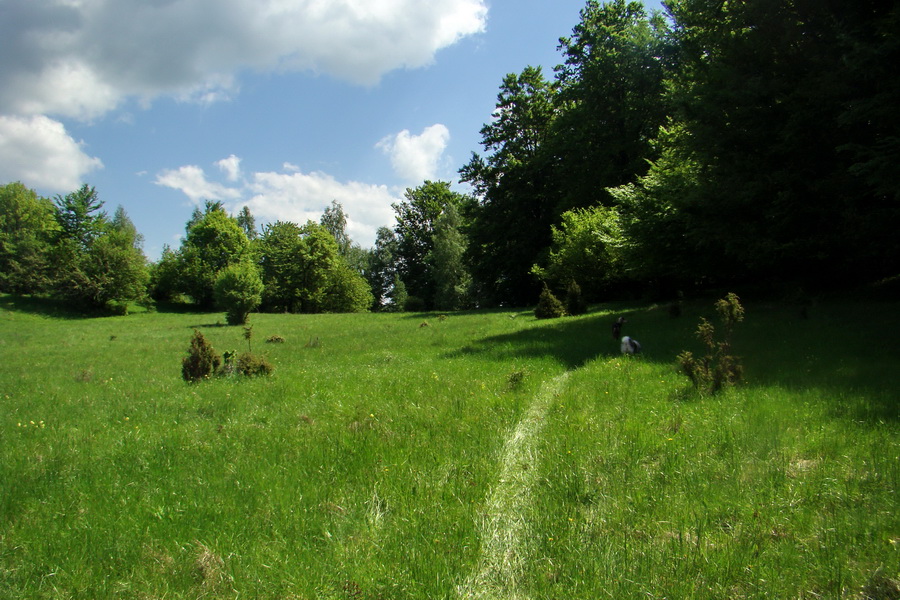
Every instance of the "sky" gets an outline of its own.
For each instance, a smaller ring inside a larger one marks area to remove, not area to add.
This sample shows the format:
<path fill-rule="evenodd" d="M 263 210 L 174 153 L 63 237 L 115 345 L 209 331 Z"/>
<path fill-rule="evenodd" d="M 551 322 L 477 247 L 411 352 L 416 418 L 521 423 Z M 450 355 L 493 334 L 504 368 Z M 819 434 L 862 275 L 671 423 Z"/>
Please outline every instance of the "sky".
<path fill-rule="evenodd" d="M 583 0 L 0 0 L 0 185 L 18 180 L 49 199 L 72 192 L 85 183 L 94 186 L 110 215 L 121 204 L 144 238 L 144 254 L 156 261 L 165 245 L 178 248 L 191 212 L 208 200 L 221 201 L 233 215 L 247 205 L 260 226 L 277 220 L 316 221 L 335 200 L 348 216 L 348 234 L 362 247 L 372 247 L 378 227 L 395 225 L 392 204 L 403 200 L 405 190 L 429 180 L 449 181 L 461 192 L 457 170 L 481 149 L 479 129 L 490 120 L 504 75 L 540 65 L 549 79 L 561 61 L 557 41 L 578 23 Z"/>

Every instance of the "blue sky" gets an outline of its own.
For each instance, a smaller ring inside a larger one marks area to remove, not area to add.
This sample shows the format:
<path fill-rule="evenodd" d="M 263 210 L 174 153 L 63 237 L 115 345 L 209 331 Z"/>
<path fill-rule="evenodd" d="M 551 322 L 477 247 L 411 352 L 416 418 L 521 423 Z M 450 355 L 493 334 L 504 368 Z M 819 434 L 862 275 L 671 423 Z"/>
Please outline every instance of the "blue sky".
<path fill-rule="evenodd" d="M 233 214 L 246 204 L 260 224 L 277 220 L 317 220 L 333 199 L 343 204 L 351 237 L 365 248 L 372 245 L 377 227 L 394 225 L 391 204 L 402 199 L 404 190 L 430 179 L 457 181 L 457 171 L 475 150 L 481 152 L 479 128 L 490 119 L 503 75 L 541 64 L 549 78 L 560 59 L 557 42 L 577 25 L 584 0 L 65 0 L 0 0 L 0 182 L 21 181 L 47 197 L 68 193 L 85 183 L 95 186 L 110 213 L 121 204 L 145 238 L 144 251 L 155 260 L 165 243 L 177 248 L 192 210 L 206 200 L 221 200 Z"/>

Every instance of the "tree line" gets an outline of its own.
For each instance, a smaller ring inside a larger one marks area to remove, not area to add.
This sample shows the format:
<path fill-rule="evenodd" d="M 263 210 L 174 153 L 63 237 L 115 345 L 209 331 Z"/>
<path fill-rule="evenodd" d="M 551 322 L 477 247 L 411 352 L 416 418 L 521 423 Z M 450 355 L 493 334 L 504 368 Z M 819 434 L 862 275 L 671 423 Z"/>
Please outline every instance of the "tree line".
<path fill-rule="evenodd" d="M 469 285 L 463 278 L 461 228 L 456 208 L 465 196 L 450 190 L 449 182 L 429 182 L 406 192 L 406 200 L 394 206 L 398 223 L 394 231 L 382 226 L 375 249 L 364 249 L 352 241 L 346 230 L 348 217 L 337 201 L 325 209 L 319 222 L 295 223 L 281 220 L 258 227 L 248 207 L 230 216 L 221 202 L 207 201 L 202 209 L 196 207 L 186 225 L 180 247 L 165 246 L 158 261 L 150 263 L 141 250 L 142 238 L 121 205 L 110 218 L 95 188 L 84 184 L 79 190 L 47 200 L 17 181 L 0 187 L 0 292 L 15 294 L 48 294 L 88 309 L 127 310 L 128 303 L 189 302 L 201 309 L 222 309 L 228 311 L 229 322 L 242 323 L 250 311 L 306 313 L 412 309 L 439 306 L 448 309 L 461 308 Z M 405 280 L 415 293 L 429 292 L 427 299 L 407 293 Z"/>
<path fill-rule="evenodd" d="M 449 182 L 429 181 L 408 190 L 394 208 L 395 224 L 379 228 L 374 248 L 362 249 L 346 235 L 346 213 L 334 202 L 319 222 L 266 224 L 259 233 L 247 208 L 233 218 L 216 202 L 193 214 L 180 249 L 167 248 L 158 262 L 148 266 L 138 258 L 140 237 L 121 209 L 111 218 L 99 211 L 92 187 L 48 202 L 15 183 L 3 188 L 0 227 L 0 285 L 5 292 L 50 291 L 96 304 L 127 296 L 137 296 L 142 288 L 158 299 L 186 296 L 204 307 L 216 304 L 216 281 L 227 267 L 259 278 L 262 310 L 300 312 L 350 310 L 455 309 L 479 306 L 534 304 L 544 284 L 560 292 L 576 281 L 591 302 L 633 293 L 674 294 L 676 290 L 766 282 L 805 287 L 844 286 L 895 276 L 900 272 L 897 180 L 891 173 L 900 153 L 897 110 L 900 82 L 893 72 L 898 56 L 900 9 L 891 2 L 822 0 L 668 0 L 664 12 L 648 12 L 639 2 L 588 0 L 571 35 L 560 39 L 561 62 L 550 77 L 531 65 L 501 81 L 494 113 L 480 131 L 483 153 L 474 153 L 458 173 L 472 193 L 453 192 Z"/>
<path fill-rule="evenodd" d="M 593 299 L 637 287 L 663 293 L 695 287 L 778 281 L 804 286 L 848 285 L 898 275 L 898 184 L 889 167 L 898 160 L 898 78 L 891 73 L 898 59 L 900 11 L 896 3 L 801 0 L 669 0 L 664 14 L 648 14 L 640 3 L 618 0 L 605 3 L 588 1 L 572 34 L 559 41 L 563 60 L 549 81 L 539 68 L 528 67 L 503 79 L 493 120 L 481 129 L 484 155 L 474 154 L 460 175 L 474 186 L 478 200 L 468 216 L 469 264 L 480 296 L 494 302 L 526 303 L 536 296 L 542 279 L 560 290 L 573 277 Z"/>

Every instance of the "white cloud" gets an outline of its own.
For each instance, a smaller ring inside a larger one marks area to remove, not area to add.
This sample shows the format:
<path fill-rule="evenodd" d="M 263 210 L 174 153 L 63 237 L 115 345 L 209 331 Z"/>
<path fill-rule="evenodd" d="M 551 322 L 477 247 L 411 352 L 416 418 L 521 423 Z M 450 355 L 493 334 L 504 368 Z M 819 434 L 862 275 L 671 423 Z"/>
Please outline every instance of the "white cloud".
<path fill-rule="evenodd" d="M 239 199 L 242 191 L 217 183 L 208 181 L 204 172 L 199 166 L 189 165 L 172 170 L 166 170 L 157 175 L 155 183 L 161 186 L 168 187 L 183 192 L 193 203 L 198 204 L 205 200 L 220 201 Z"/>
<path fill-rule="evenodd" d="M 426 180 L 437 179 L 441 158 L 450 138 L 449 130 L 442 124 L 436 124 L 425 128 L 420 135 L 411 135 L 408 130 L 404 130 L 397 134 L 383 138 L 376 146 L 389 156 L 395 173 L 400 177 L 410 183 L 420 183 Z"/>
<path fill-rule="evenodd" d="M 371 85 L 392 69 L 426 67 L 439 50 L 485 29 L 487 14 L 486 0 L 444 0 L 435 3 L 418 0 L 222 0 L 192 0 L 188 2 L 133 0 L 83 0 L 63 2 L 36 2 L 32 0 L 4 0 L 4 17 L 0 22 L 0 114 L 52 114 L 87 120 L 101 116 L 129 96 L 149 100 L 164 93 L 206 102 L 225 98 L 236 90 L 234 75 L 242 69 L 304 71 L 327 74 L 356 84 Z"/>
<path fill-rule="evenodd" d="M 13 117 L 0 115 L 0 182 L 21 181 L 26 185 L 61 192 L 70 192 L 82 185 L 85 174 L 104 167 L 100 159 L 87 155 L 80 144 L 67 134 L 62 123 L 43 116 Z"/>
<path fill-rule="evenodd" d="M 228 157 L 220 160 L 215 163 L 226 174 L 228 181 L 235 182 L 239 180 L 241 176 L 240 165 L 241 159 L 232 154 Z"/>
<path fill-rule="evenodd" d="M 202 168 L 191 165 L 164 171 L 157 175 L 156 183 L 182 192 L 196 205 L 205 200 L 222 200 L 233 214 L 247 205 L 259 224 L 281 220 L 303 224 L 308 220 L 319 221 L 324 210 L 335 200 L 340 203 L 348 217 L 347 230 L 352 240 L 367 248 L 374 244 L 377 229 L 382 226 L 390 226 L 393 222 L 393 211 L 391 204 L 402 200 L 386 186 L 351 181 L 342 182 L 327 174 L 320 172 L 303 173 L 296 166 L 285 163 L 285 172 L 256 172 L 232 186 L 210 181 Z M 232 165 L 241 162 L 238 157 L 232 156 L 215 164 L 221 167 L 223 162 Z M 228 177 L 228 169 L 223 169 Z"/>
<path fill-rule="evenodd" d="M 185 101 L 208 103 L 226 100 L 238 92 L 237 74 L 250 68 L 259 71 L 301 71 L 328 75 L 361 85 L 374 85 L 390 70 L 419 68 L 430 64 L 439 50 L 485 29 L 488 9 L 485 0 L 443 0 L 436 2 L 417 0 L 141 0 L 0 0 L 0 116 L 3 120 L 3 176 L 26 180 L 38 187 L 68 188 L 85 173 L 101 165 L 99 159 L 87 157 L 56 118 L 71 118 L 86 122 L 100 118 L 131 97 L 146 105 L 164 94 Z M 197 195 L 205 188 L 194 172 L 168 172 L 164 179 Z M 25 143 L 21 157 L 10 149 Z M 30 129 L 32 139 L 23 139 L 21 129 Z"/>
<path fill-rule="evenodd" d="M 309 220 L 318 221 L 325 209 L 335 200 L 342 205 L 344 212 L 348 216 L 347 231 L 353 241 L 365 247 L 374 245 L 377 229 L 382 226 L 391 226 L 394 219 L 391 204 L 403 200 L 391 192 L 387 186 L 353 182 L 340 182 L 330 175 L 320 172 L 304 173 L 300 172 L 286 173 L 264 172 L 254 174 L 252 183 L 247 186 L 252 195 L 249 200 L 239 205 L 247 205 L 258 221 L 269 222 L 277 220 L 286 220 L 302 224 Z"/>

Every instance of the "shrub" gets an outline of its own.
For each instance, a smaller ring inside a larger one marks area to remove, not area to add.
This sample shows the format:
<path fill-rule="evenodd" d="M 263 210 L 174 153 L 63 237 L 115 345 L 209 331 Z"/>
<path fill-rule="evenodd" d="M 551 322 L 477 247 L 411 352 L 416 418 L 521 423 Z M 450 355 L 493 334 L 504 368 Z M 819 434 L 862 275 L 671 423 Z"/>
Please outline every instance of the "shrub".
<path fill-rule="evenodd" d="M 587 304 L 583 297 L 581 288 L 576 281 L 572 278 L 567 289 L 565 307 L 566 311 L 569 315 L 574 316 L 585 314 L 588 308 Z"/>
<path fill-rule="evenodd" d="M 192 338 L 188 356 L 183 358 L 182 365 L 182 376 L 186 381 L 193 382 L 208 378 L 216 372 L 221 364 L 221 358 L 205 338 L 201 332 L 195 330 Z"/>
<path fill-rule="evenodd" d="M 254 354 L 249 351 L 240 355 L 237 360 L 236 369 L 238 373 L 250 377 L 262 375 L 271 375 L 274 371 L 274 366 L 263 356 Z"/>
<path fill-rule="evenodd" d="M 527 368 L 516 368 L 508 374 L 507 381 L 508 389 L 512 390 L 516 390 L 522 387 L 528 374 Z"/>
<path fill-rule="evenodd" d="M 269 336 L 266 340 L 266 343 L 283 343 L 285 342 L 285 338 L 279 335 L 271 335 L 273 336 Z"/>
<path fill-rule="evenodd" d="M 246 323 L 249 313 L 260 305 L 264 287 L 257 266 L 248 261 L 243 261 L 228 266 L 221 270 L 216 279 L 214 289 L 215 300 L 219 307 L 226 311 L 226 320 L 229 325 L 242 325 Z"/>
<path fill-rule="evenodd" d="M 534 312 L 536 319 L 543 319 L 558 318 L 565 315 L 565 309 L 561 302 L 555 297 L 545 283 L 543 289 L 540 295 L 539 300 Z"/>
<path fill-rule="evenodd" d="M 420 297 L 412 295 L 409 295 L 406 300 L 404 307 L 404 311 L 409 312 L 422 312 L 426 310 L 426 304 L 424 300 Z"/>
<path fill-rule="evenodd" d="M 706 319 L 702 317 L 696 333 L 707 349 L 707 354 L 701 358 L 695 358 L 690 351 L 681 352 L 677 358 L 682 373 L 686 375 L 701 393 L 716 393 L 725 387 L 732 386 L 740 382 L 743 376 L 743 368 L 740 358 L 732 355 L 731 338 L 735 324 L 742 321 L 744 317 L 744 310 L 737 295 L 729 293 L 726 297 L 716 302 L 716 310 L 723 325 L 723 338 L 720 342 L 715 339 L 715 327 Z"/>

